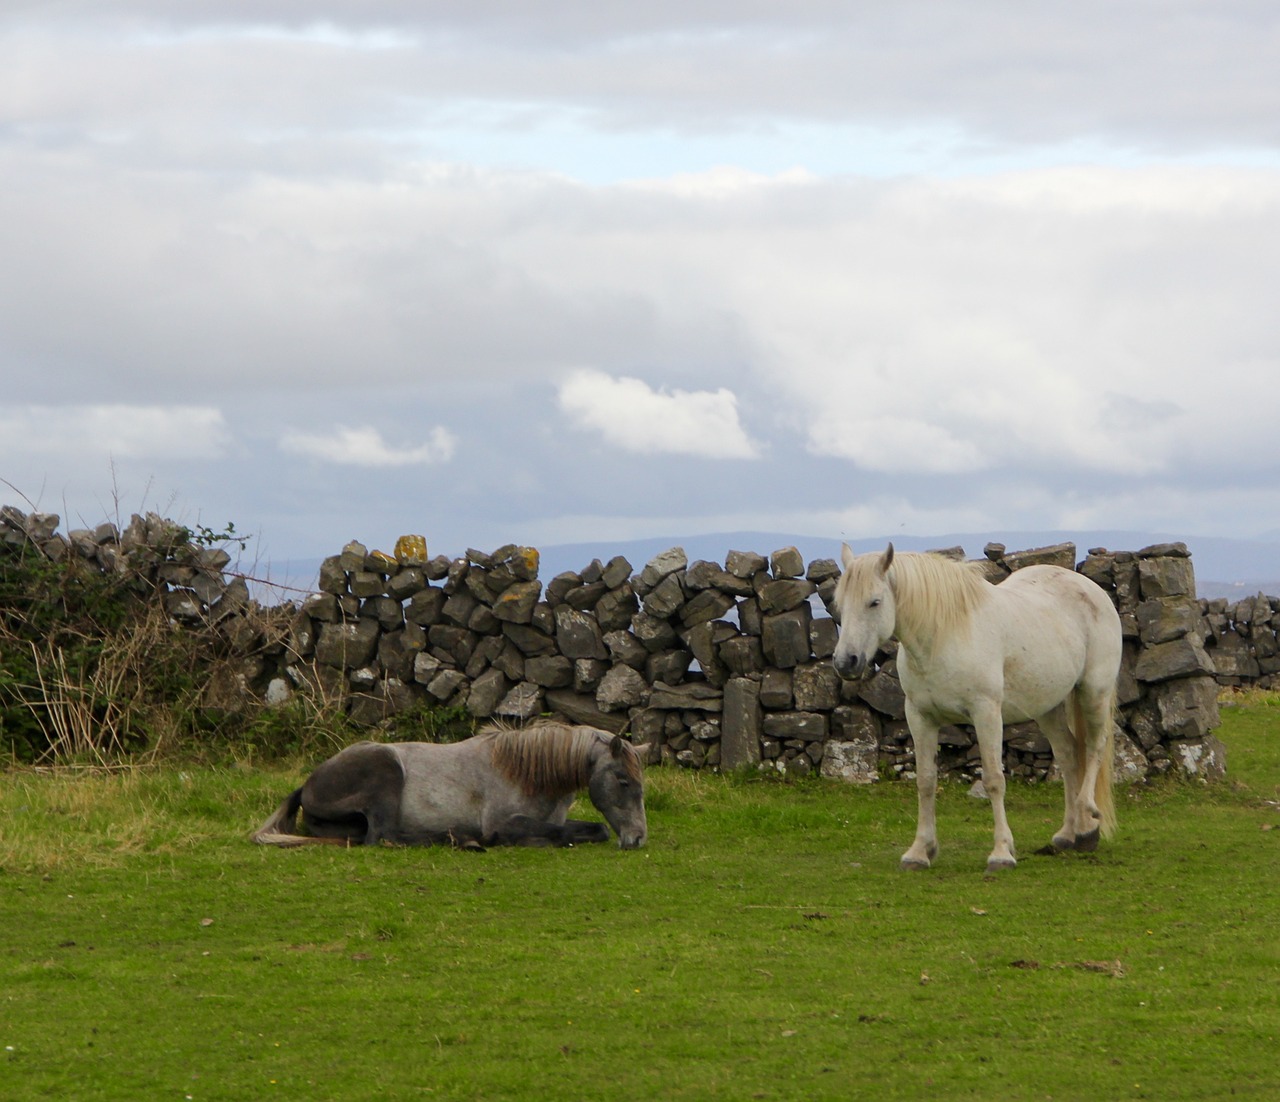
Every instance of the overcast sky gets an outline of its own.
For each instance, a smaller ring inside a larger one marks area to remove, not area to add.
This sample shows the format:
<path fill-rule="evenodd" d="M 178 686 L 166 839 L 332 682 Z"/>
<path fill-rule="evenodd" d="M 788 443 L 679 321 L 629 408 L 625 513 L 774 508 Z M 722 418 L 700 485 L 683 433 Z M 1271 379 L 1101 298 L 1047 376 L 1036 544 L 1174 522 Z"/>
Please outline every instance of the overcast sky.
<path fill-rule="evenodd" d="M 753 529 L 857 539 L 884 534 L 1118 528 L 1191 535 L 1277 535 L 1280 509 L 1280 7 L 1271 0 L 1013 0 L 563 2 L 8 0 L 0 10 L 0 472 L 0 500 L 60 513 L 69 527 L 148 509 L 218 529 L 231 520 L 267 561 L 330 554 L 352 537 L 387 549 L 402 532 L 424 533 L 432 553 Z"/>

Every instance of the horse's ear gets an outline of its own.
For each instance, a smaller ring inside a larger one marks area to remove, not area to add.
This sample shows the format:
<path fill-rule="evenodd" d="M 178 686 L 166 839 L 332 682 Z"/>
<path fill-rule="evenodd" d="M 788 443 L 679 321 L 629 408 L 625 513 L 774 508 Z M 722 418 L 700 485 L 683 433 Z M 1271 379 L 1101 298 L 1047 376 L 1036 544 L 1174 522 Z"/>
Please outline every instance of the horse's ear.
<path fill-rule="evenodd" d="M 882 575 L 887 573 L 893 562 L 895 553 L 892 542 L 889 542 L 886 550 L 882 556 L 877 566 L 878 572 Z"/>
<path fill-rule="evenodd" d="M 850 569 L 856 556 L 846 541 L 845 543 L 842 543 L 841 554 L 843 566 L 846 571 Z"/>
<path fill-rule="evenodd" d="M 617 759 L 622 758 L 624 741 L 620 735 L 615 735 L 610 742 L 610 753 L 613 758 Z"/>
<path fill-rule="evenodd" d="M 650 754 L 653 748 L 652 742 L 642 744 L 633 744 L 633 748 L 642 763 L 650 763 Z"/>

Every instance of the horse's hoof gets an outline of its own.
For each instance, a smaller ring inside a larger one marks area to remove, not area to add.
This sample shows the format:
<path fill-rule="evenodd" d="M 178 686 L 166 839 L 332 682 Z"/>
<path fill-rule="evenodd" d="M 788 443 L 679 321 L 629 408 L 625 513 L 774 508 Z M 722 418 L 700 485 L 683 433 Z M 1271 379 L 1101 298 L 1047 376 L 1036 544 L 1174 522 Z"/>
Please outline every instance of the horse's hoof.
<path fill-rule="evenodd" d="M 1087 833 L 1076 835 L 1074 841 L 1074 847 L 1077 851 L 1090 853 L 1096 851 L 1099 845 L 1100 833 L 1099 828 L 1095 828 Z"/>
<path fill-rule="evenodd" d="M 900 861 L 900 869 L 904 871 L 921 871 L 928 870 L 931 866 L 930 860 L 925 859 L 913 858 L 904 856 Z"/>
<path fill-rule="evenodd" d="M 1055 834 L 1052 839 L 1052 847 L 1054 851 L 1060 852 L 1075 849 L 1077 844 L 1075 837 L 1071 835 L 1061 834 Z"/>
<path fill-rule="evenodd" d="M 1017 863 L 1016 859 L 1012 857 L 1002 857 L 998 858 L 990 858 L 987 863 L 985 871 L 989 874 L 997 873 L 1003 870 L 1012 869 L 1016 867 Z"/>

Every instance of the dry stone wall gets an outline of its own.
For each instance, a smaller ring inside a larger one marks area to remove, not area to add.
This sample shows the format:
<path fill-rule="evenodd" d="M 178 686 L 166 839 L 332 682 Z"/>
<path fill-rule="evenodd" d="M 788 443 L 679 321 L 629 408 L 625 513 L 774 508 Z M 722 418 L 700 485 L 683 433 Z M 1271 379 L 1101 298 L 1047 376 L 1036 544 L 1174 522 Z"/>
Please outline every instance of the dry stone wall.
<path fill-rule="evenodd" d="M 273 611 L 281 631 L 239 630 L 243 661 L 235 679 L 244 691 L 273 703 L 308 685 L 340 695 L 355 722 L 373 727 L 427 704 L 462 708 L 475 719 L 520 723 L 546 713 L 618 732 L 649 746 L 650 760 L 694 768 L 754 767 L 862 782 L 913 772 L 914 762 L 891 645 L 873 677 L 858 684 L 842 682 L 830 664 L 838 632 L 827 611 L 841 569 L 833 558 L 804 562 L 797 549 L 728 552 L 723 562 L 689 561 L 680 547 L 668 550 L 637 570 L 622 556 L 541 581 L 537 550 L 513 545 L 454 558 L 429 557 L 423 537 L 403 537 L 390 555 L 353 541 L 322 564 L 316 592 Z M 1092 549 L 1078 565 L 1073 544 L 1012 553 L 992 542 L 981 560 L 993 583 L 1030 563 L 1047 562 L 1078 569 L 1109 593 L 1120 612 L 1125 640 L 1119 695 L 1118 769 L 1128 779 L 1173 770 L 1207 778 L 1223 773 L 1223 749 L 1215 737 L 1218 687 L 1277 677 L 1276 601 L 1261 597 L 1233 604 L 1197 601 L 1191 559 L 1183 543 L 1161 544 L 1132 553 Z M 139 570 L 177 622 L 216 622 L 231 640 L 251 603 L 244 579 L 226 574 L 226 552 L 175 542 L 176 525 L 155 516 L 135 517 L 122 533 L 112 525 L 60 535 L 57 516 L 0 511 L 0 542 L 30 541 L 52 557 L 76 554 L 106 570 Z M 1006 730 L 1005 765 L 1011 774 L 1039 781 L 1052 771 L 1050 748 L 1033 724 Z M 941 769 L 963 777 L 977 776 L 978 755 L 971 730 L 955 726 L 942 731 Z"/>
<path fill-rule="evenodd" d="M 1223 686 L 1253 686 L 1270 689 L 1280 688 L 1280 640 L 1276 637 L 1280 627 L 1280 599 L 1259 594 L 1232 603 L 1223 598 L 1200 601 L 1205 645 L 1213 664 L 1217 679 Z"/>

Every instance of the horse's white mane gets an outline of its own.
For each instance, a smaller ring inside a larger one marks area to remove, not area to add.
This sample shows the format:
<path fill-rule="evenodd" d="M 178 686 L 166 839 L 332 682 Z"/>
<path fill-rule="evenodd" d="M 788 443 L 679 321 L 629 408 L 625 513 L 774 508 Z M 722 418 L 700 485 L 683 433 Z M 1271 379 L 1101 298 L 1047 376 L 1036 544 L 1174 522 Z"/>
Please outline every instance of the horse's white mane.
<path fill-rule="evenodd" d="M 984 576 L 980 563 L 954 560 L 932 552 L 900 552 L 895 554 L 888 572 L 888 581 L 894 595 L 897 619 L 897 635 L 926 644 L 944 642 L 965 627 L 989 585 Z M 874 575 L 880 555 L 862 556 L 850 581 L 855 594 L 865 589 Z"/>
<path fill-rule="evenodd" d="M 521 729 L 494 724 L 485 727 L 478 734 L 493 736 L 493 762 L 513 783 L 518 784 L 527 795 L 546 795 L 559 798 L 587 787 L 592 771 L 592 751 L 612 737 L 592 727 L 575 726 L 543 719 Z M 622 763 L 632 779 L 639 781 L 642 775 L 640 760 L 631 744 L 623 741 Z"/>

